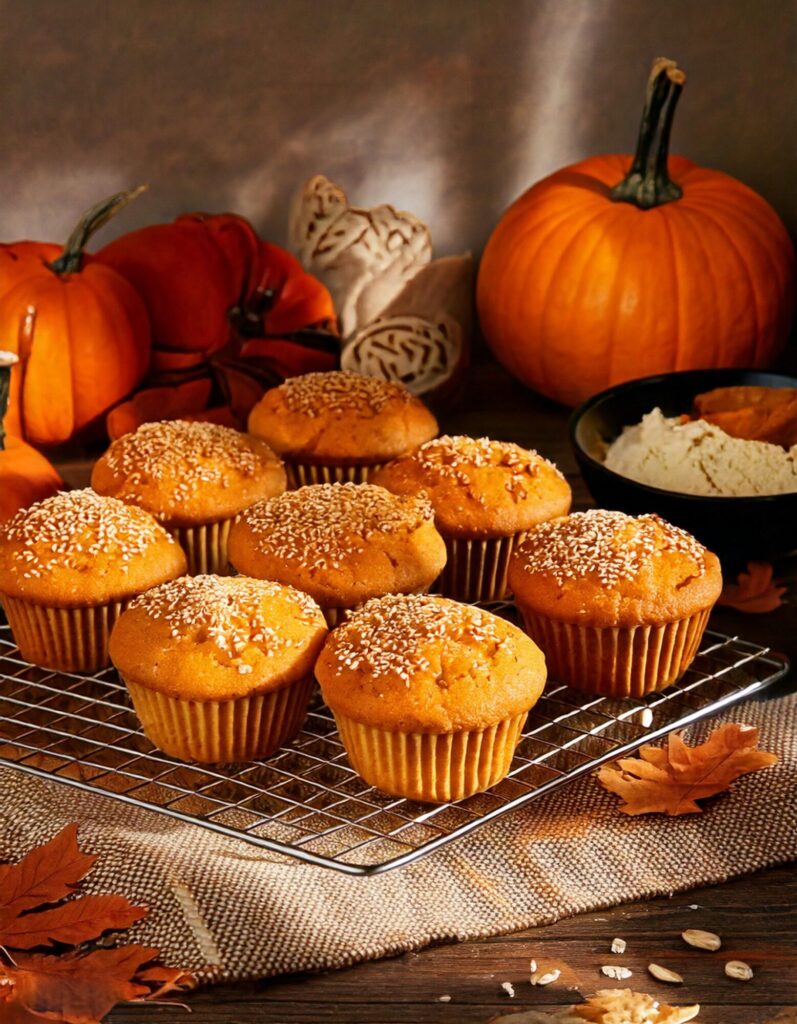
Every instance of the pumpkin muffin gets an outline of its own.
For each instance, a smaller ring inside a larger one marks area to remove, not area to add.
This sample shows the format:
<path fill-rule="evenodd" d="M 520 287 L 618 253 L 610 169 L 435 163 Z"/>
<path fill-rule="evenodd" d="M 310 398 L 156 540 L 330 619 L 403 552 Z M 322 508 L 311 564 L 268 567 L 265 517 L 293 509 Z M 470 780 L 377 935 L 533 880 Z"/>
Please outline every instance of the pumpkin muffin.
<path fill-rule="evenodd" d="M 282 493 L 286 486 L 286 475 L 281 461 L 265 442 L 230 428 L 211 423 L 176 420 L 148 423 L 116 440 L 94 466 L 91 480 L 94 490 L 146 509 L 174 535 L 186 552 L 189 573 L 224 573 L 228 571 L 227 544 L 230 527 L 236 514 L 256 501 Z"/>
<path fill-rule="evenodd" d="M 367 782 L 392 795 L 432 802 L 459 800 L 497 784 L 507 774 L 529 710 L 539 698 L 546 680 L 545 660 L 539 648 L 518 628 L 489 612 L 440 597 L 393 595 L 371 601 L 330 634 L 315 667 L 324 699 L 333 712 L 352 766 Z"/>
<path fill-rule="evenodd" d="M 719 560 L 688 533 L 652 514 L 633 517 L 616 511 L 592 510 L 542 524 L 531 530 L 513 558 L 508 577 L 527 630 L 545 653 L 551 678 L 588 692 L 620 697 L 637 697 L 669 686 L 687 669 L 697 652 L 711 610 L 721 592 L 722 582 Z"/>
<path fill-rule="evenodd" d="M 58 494 L 19 511 L 0 527 L 0 599 L 22 657 L 35 664 L 64 671 L 95 671 L 108 666 L 108 638 L 112 625 L 131 598 L 157 584 L 184 574 L 186 567 L 185 555 L 172 536 L 145 511 L 87 489 Z"/>
<path fill-rule="evenodd" d="M 114 627 L 110 643 L 111 658 L 126 684 L 145 733 L 163 751 L 182 760 L 210 763 L 253 760 L 265 757 L 294 737 L 303 723 L 314 684 L 313 665 L 327 633 L 323 615 L 308 595 L 277 583 L 209 575 L 187 576 L 157 587 L 136 598 Z"/>
<path fill-rule="evenodd" d="M 445 545 L 434 525 L 432 507 L 424 497 L 395 496 L 382 488 L 368 484 L 345 483 L 309 485 L 255 505 L 241 513 L 230 534 L 229 553 L 232 565 L 241 573 L 258 578 L 277 580 L 309 593 L 323 609 L 331 626 L 335 624 L 349 611 L 369 599 L 389 593 L 407 593 L 427 590 L 445 564 Z"/>
<path fill-rule="evenodd" d="M 401 384 L 342 371 L 312 373 L 287 379 L 282 385 L 268 391 L 250 413 L 248 427 L 251 433 L 262 438 L 285 460 L 291 487 L 329 482 L 365 482 L 378 467 L 435 436 L 439 430 L 435 418 L 425 405 Z"/>
<path fill-rule="evenodd" d="M 567 514 L 571 504 L 571 490 L 560 470 L 541 456 L 512 443 L 480 438 L 443 436 L 421 445 L 416 451 L 394 461 L 375 474 L 372 481 L 399 495 L 425 493 L 433 505 L 437 527 L 446 542 L 448 555 L 446 567 L 435 589 L 444 595 L 467 601 L 501 600 L 507 593 L 507 572 L 513 550 L 529 528 L 543 521 Z"/>

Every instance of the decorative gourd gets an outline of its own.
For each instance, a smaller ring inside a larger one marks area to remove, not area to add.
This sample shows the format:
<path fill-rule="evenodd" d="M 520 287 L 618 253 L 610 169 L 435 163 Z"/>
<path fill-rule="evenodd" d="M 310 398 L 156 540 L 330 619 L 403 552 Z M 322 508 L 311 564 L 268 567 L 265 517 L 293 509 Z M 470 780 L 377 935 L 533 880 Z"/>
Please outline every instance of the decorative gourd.
<path fill-rule="evenodd" d="M 115 194 L 86 212 L 56 259 L 48 259 L 49 247 L 36 252 L 37 242 L 5 247 L 0 263 L 0 336 L 5 346 L 18 355 L 21 361 L 12 374 L 11 397 L 7 429 L 37 444 L 49 445 L 64 442 L 99 419 L 108 409 L 133 390 L 145 374 L 149 359 L 150 335 L 146 309 L 132 286 L 117 273 L 82 252 L 90 236 L 138 194 L 140 190 Z"/>
<path fill-rule="evenodd" d="M 8 352 L 0 352 L 0 524 L 11 517 L 17 510 L 54 494 L 63 486 L 63 482 L 53 466 L 42 454 L 22 440 L 6 434 L 3 424 L 9 397 L 11 368 L 17 361 L 17 356 Z"/>
<path fill-rule="evenodd" d="M 597 156 L 564 168 L 533 186 L 507 210 L 486 245 L 478 277 L 477 304 L 482 330 L 496 357 L 520 380 L 548 396 L 571 405 L 616 382 L 659 372 L 707 367 L 768 365 L 786 340 L 794 308 L 795 254 L 783 224 L 766 201 L 737 179 L 668 154 L 673 112 L 686 77 L 673 61 L 657 59 L 651 72 L 636 154 L 629 170 L 627 156 Z"/>

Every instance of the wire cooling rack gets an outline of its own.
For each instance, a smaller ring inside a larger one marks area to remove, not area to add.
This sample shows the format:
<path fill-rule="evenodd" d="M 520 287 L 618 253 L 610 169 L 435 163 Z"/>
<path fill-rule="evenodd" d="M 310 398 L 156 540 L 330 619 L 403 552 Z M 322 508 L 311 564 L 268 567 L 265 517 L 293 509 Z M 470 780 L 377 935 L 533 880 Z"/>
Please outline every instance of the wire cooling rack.
<path fill-rule="evenodd" d="M 266 761 L 240 765 L 204 766 L 182 764 L 153 747 L 142 733 L 123 687 L 112 668 L 89 677 L 39 669 L 22 660 L 5 623 L 0 626 L 0 764 L 145 808 L 244 841 L 279 856 L 294 858 L 354 875 L 370 875 L 410 863 L 431 852 L 628 752 L 762 691 L 787 673 L 788 659 L 745 640 L 707 632 L 695 663 L 675 686 L 642 699 L 622 700 L 593 697 L 549 682 L 544 695 L 531 712 L 508 777 L 489 791 L 451 805 L 429 806 L 387 796 L 367 785 L 349 766 L 330 711 L 317 699 L 298 738 Z M 492 609 L 508 613 L 508 605 Z"/>

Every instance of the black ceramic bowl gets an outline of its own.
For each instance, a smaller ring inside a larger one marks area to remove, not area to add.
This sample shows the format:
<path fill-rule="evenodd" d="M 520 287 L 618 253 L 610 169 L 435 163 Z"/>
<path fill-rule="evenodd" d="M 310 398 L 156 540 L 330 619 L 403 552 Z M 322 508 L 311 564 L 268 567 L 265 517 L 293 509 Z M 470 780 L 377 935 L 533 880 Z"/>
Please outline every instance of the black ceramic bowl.
<path fill-rule="evenodd" d="M 603 462 L 606 445 L 616 439 L 625 426 L 637 424 L 646 413 L 658 406 L 669 417 L 689 412 L 695 395 L 715 388 L 742 385 L 755 385 L 797 388 L 797 379 L 769 372 L 728 369 L 711 369 L 670 373 L 635 380 L 613 387 L 589 399 L 573 412 L 570 422 L 570 438 L 579 467 L 594 498 L 600 506 L 633 514 L 655 512 L 692 533 L 727 564 L 736 566 L 750 559 L 773 559 L 797 549 L 797 493 L 750 497 L 705 497 L 670 491 L 634 481 L 606 468 Z"/>

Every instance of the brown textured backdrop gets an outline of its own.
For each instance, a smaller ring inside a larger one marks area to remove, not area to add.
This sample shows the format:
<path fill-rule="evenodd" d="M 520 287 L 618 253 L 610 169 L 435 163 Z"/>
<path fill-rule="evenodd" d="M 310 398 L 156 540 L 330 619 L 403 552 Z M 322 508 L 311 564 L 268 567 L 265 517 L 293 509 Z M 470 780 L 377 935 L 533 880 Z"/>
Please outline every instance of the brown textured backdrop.
<path fill-rule="evenodd" d="M 793 186 L 797 131 L 797 4 L 788 0 L 296 0 L 0 0 L 0 126 L 0 238 L 64 238 L 78 212 L 105 193 L 145 180 L 152 189 L 102 237 L 190 209 L 236 209 L 277 241 L 284 239 L 287 200 L 304 178 L 320 170 L 343 185 L 358 202 L 392 201 L 428 219 L 439 253 L 480 247 L 501 209 L 524 187 L 558 166 L 594 152 L 630 150 L 637 125 L 648 62 L 657 54 L 677 58 L 689 75 L 674 134 L 675 149 L 740 177 L 770 199 L 793 230 L 797 227 L 797 193 Z"/>

